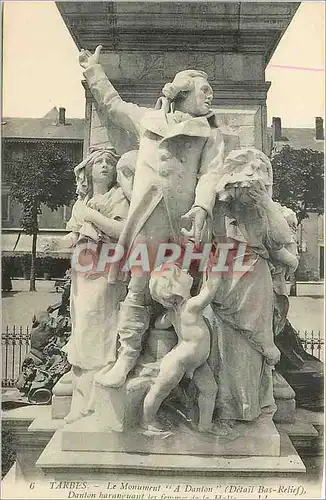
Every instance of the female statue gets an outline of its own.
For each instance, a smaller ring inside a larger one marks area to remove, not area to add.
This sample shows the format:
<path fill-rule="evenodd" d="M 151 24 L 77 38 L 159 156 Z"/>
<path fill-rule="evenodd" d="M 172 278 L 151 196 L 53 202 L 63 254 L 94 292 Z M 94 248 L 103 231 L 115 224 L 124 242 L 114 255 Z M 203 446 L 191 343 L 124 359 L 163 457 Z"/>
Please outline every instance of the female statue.
<path fill-rule="evenodd" d="M 216 188 L 219 200 L 216 205 L 215 222 L 224 222 L 226 215 L 231 223 L 228 231 L 224 236 L 224 242 L 243 243 L 242 252 L 229 252 L 228 265 L 229 270 L 218 274 L 210 273 L 205 286 L 209 287 L 213 298 L 212 307 L 220 325 L 221 331 L 219 342 L 220 360 L 217 367 L 218 377 L 217 415 L 219 419 L 251 421 L 264 413 L 272 416 L 276 409 L 273 397 L 272 368 L 279 360 L 279 352 L 273 341 L 273 285 L 271 271 L 276 265 L 282 265 L 288 275 L 297 267 L 297 258 L 287 249 L 291 239 L 291 231 L 279 207 L 272 199 L 272 169 L 269 159 L 261 152 L 254 149 L 232 151 L 225 160 L 220 180 Z M 245 271 L 237 270 L 236 262 L 240 257 L 246 267 Z M 223 238 L 221 228 L 215 228 L 219 238 Z"/>
<path fill-rule="evenodd" d="M 113 149 L 94 149 L 75 169 L 78 198 L 72 210 L 72 216 L 66 227 L 72 231 L 58 242 L 60 247 L 75 247 L 75 261 L 72 266 L 70 306 L 72 325 L 72 333 L 69 341 L 65 347 L 69 361 L 73 367 L 73 394 L 70 412 L 65 421 L 70 423 L 79 419 L 88 413 L 90 397 L 95 373 L 116 360 L 116 342 L 115 325 L 120 301 L 124 298 L 125 286 L 121 283 L 110 285 L 107 278 L 107 271 L 99 272 L 96 265 L 102 246 L 107 242 L 117 242 L 128 213 L 132 184 L 135 152 L 126 153 L 127 160 L 123 157 L 118 164 L 119 157 Z M 93 265 L 91 271 L 83 272 L 83 264 L 88 270 L 90 261 Z M 117 184 L 117 170 L 120 182 Z M 88 245 L 92 247 L 91 251 L 87 250 Z M 76 266 L 76 259 L 81 266 Z"/>

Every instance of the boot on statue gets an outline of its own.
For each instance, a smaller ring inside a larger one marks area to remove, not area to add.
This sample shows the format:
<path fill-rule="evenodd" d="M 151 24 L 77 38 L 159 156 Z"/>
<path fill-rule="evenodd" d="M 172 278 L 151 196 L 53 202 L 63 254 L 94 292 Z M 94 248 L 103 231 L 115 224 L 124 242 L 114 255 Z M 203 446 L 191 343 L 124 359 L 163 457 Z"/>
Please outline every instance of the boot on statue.
<path fill-rule="evenodd" d="M 142 337 L 148 328 L 150 317 L 147 308 L 141 305 L 137 305 L 130 301 L 126 300 L 121 306 L 118 331 L 120 346 L 117 360 L 113 367 L 106 367 L 96 374 L 94 379 L 96 383 L 109 387 L 120 387 L 124 384 L 129 373 L 135 365 L 141 351 L 142 345 Z"/>

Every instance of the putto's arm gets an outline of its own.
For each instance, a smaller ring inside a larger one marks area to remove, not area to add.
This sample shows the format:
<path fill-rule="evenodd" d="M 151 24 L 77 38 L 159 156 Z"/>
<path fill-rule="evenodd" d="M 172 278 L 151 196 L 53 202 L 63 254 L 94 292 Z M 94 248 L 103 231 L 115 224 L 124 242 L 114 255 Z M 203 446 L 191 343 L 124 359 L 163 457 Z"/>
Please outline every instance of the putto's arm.
<path fill-rule="evenodd" d="M 203 286 L 199 293 L 195 296 L 188 299 L 187 304 L 187 311 L 191 313 L 197 314 L 198 312 L 202 312 L 213 300 L 219 285 L 221 279 L 219 275 L 214 277 L 215 278 L 209 277 L 207 282 Z"/>

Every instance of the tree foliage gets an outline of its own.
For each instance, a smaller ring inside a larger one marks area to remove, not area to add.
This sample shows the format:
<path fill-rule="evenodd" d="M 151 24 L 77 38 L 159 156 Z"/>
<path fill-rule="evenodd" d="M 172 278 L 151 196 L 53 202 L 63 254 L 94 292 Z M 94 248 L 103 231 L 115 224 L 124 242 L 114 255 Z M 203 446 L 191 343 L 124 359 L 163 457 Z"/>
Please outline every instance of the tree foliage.
<path fill-rule="evenodd" d="M 53 211 L 64 205 L 69 205 L 74 196 L 75 188 L 72 156 L 66 146 L 59 143 L 42 142 L 25 145 L 24 152 L 19 158 L 15 158 L 13 146 L 6 145 L 3 156 L 4 178 L 10 189 L 10 196 L 21 205 L 21 211 L 20 226 L 25 233 L 33 236 L 31 282 L 31 290 L 35 290 L 35 269 L 33 269 L 33 261 L 35 264 L 36 248 L 36 240 L 39 228 L 38 223 L 38 216 L 41 212 L 42 205 L 46 205 Z"/>
<path fill-rule="evenodd" d="M 324 153 L 307 148 L 295 149 L 287 145 L 278 152 L 272 157 L 272 162 L 274 181 L 273 191 L 275 200 L 295 211 L 299 222 L 308 217 L 309 212 L 323 213 L 324 207 Z"/>
<path fill-rule="evenodd" d="M 5 174 L 5 179 L 10 187 L 10 196 L 22 205 L 22 213 L 20 223 L 23 230 L 28 234 L 33 234 L 38 231 L 38 216 L 41 212 L 41 208 L 42 204 L 48 206 L 51 210 L 55 210 L 62 206 L 70 203 L 74 195 L 74 178 L 72 160 L 64 146 L 57 143 L 44 143 L 28 144 L 21 159 L 16 159 L 12 154 L 11 148 L 7 147 L 4 154 Z"/>

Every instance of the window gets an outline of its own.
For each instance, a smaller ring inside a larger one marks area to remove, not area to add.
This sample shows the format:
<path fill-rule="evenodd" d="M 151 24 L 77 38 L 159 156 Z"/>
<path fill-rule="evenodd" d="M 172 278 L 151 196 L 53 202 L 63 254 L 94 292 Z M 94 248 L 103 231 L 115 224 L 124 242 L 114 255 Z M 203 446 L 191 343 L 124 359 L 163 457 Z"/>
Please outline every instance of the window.
<path fill-rule="evenodd" d="M 10 218 L 10 198 L 8 193 L 2 193 L 1 198 L 2 221 L 8 221 Z"/>

